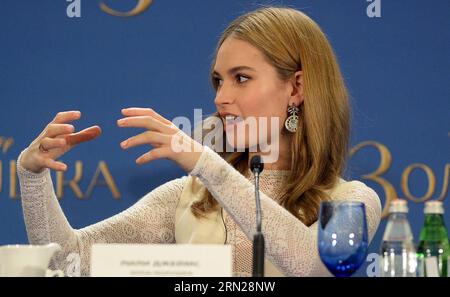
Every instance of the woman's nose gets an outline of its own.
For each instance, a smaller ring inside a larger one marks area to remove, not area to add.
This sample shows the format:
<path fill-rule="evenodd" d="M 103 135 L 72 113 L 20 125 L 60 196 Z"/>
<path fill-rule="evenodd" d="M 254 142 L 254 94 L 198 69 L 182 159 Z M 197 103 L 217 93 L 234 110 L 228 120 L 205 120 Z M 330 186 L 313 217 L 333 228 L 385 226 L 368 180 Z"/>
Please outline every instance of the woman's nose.
<path fill-rule="evenodd" d="M 235 101 L 235 96 L 228 90 L 224 89 L 223 85 L 221 88 L 217 90 L 215 99 L 214 101 L 217 106 L 231 104 Z"/>

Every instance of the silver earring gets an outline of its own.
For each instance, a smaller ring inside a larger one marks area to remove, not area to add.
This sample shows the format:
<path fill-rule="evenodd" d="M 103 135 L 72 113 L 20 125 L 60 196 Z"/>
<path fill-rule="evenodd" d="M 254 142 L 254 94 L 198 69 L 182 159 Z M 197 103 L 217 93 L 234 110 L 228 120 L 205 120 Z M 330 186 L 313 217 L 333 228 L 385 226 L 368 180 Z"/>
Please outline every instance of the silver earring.
<path fill-rule="evenodd" d="M 298 114 L 299 112 L 299 108 L 293 104 L 292 105 L 288 107 L 288 112 L 289 116 L 287 118 L 285 122 L 285 127 L 289 132 L 294 133 L 297 131 L 298 120 L 299 118 Z"/>

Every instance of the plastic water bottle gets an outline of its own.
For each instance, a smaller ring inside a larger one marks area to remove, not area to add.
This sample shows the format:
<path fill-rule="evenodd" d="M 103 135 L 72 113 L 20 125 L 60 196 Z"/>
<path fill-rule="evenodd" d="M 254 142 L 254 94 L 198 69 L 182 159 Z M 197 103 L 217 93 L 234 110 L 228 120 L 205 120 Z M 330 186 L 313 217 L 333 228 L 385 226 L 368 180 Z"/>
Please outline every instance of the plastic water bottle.
<path fill-rule="evenodd" d="M 444 221 L 444 209 L 442 201 L 430 201 L 425 203 L 424 214 L 425 212 L 425 223 L 420 235 L 420 241 L 417 252 L 418 262 L 418 271 L 420 276 L 439 276 L 444 277 L 449 275 L 448 266 L 448 258 L 450 254 L 448 237 L 448 233 Z"/>
<path fill-rule="evenodd" d="M 416 276 L 417 266 L 417 258 L 413 240 L 413 236 L 407 217 L 408 211 L 407 202 L 401 199 L 392 200 L 389 210 L 389 216 L 382 243 L 381 250 L 381 277 L 412 277 Z"/>

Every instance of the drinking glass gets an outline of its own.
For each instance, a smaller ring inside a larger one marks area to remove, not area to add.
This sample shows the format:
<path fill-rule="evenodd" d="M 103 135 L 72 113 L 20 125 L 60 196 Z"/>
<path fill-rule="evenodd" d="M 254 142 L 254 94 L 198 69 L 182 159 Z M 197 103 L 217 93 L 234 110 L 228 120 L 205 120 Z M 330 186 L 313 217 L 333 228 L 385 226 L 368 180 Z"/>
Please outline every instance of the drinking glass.
<path fill-rule="evenodd" d="M 337 277 L 350 277 L 362 264 L 366 258 L 368 247 L 368 237 L 366 217 L 364 204 L 360 202 L 344 201 L 326 201 L 321 203 L 319 219 L 318 236 L 318 247 L 321 260 L 332 274 Z"/>

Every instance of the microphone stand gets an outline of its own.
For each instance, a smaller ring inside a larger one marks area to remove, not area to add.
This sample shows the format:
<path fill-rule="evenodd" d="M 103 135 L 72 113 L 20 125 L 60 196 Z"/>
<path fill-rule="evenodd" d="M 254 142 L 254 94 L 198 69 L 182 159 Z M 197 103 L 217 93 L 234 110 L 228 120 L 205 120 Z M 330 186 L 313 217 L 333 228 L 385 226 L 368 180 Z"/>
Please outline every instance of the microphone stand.
<path fill-rule="evenodd" d="M 259 189 L 259 176 L 263 169 L 263 164 L 261 160 L 260 156 L 254 156 L 251 161 L 251 168 L 254 174 L 255 178 L 255 191 L 256 213 L 256 232 L 253 239 L 253 277 L 264 277 L 264 256 L 265 248 L 264 237 L 262 233 L 261 220 L 262 220 L 260 200 Z"/>

